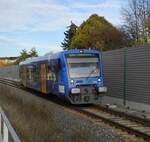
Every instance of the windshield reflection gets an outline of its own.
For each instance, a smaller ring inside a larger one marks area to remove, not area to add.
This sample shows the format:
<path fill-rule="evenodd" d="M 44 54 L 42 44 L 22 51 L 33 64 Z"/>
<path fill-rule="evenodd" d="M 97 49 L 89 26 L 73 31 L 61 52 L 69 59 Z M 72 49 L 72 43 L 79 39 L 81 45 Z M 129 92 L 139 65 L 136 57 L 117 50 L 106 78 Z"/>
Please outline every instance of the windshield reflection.
<path fill-rule="evenodd" d="M 95 77 L 100 75 L 100 71 L 98 58 L 70 58 L 72 59 L 67 58 L 69 73 L 70 77 L 72 78 L 87 77 Z"/>

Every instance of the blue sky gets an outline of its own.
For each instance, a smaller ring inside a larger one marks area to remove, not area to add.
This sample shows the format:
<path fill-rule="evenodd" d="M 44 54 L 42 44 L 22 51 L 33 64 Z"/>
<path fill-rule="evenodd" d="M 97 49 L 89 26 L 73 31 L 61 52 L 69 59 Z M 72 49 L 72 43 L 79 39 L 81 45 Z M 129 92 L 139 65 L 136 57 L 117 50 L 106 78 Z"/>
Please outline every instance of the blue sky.
<path fill-rule="evenodd" d="M 122 24 L 121 11 L 121 7 L 123 7 L 128 3 L 124 0 L 0 0 L 0 57 L 9 56 L 18 56 L 23 48 L 29 50 L 33 47 L 36 47 L 37 51 L 38 51 L 39 55 L 43 55 L 48 52 L 56 52 L 62 50 L 60 46 L 64 38 L 64 32 L 70 23 L 71 19 L 75 24 L 79 25 L 85 20 L 92 14 L 95 13 L 100 16 L 104 16 L 109 22 L 116 26 Z"/>

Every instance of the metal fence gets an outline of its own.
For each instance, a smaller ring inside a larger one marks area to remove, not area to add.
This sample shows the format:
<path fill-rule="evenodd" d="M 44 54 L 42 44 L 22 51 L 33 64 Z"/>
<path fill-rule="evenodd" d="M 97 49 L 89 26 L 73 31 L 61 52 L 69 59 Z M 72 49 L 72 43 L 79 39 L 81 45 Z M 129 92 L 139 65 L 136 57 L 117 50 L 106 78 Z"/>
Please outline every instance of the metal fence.
<path fill-rule="evenodd" d="M 150 47 L 135 47 L 131 48 L 124 48 L 117 50 L 110 51 L 104 52 L 103 53 L 104 70 L 105 78 L 106 85 L 108 86 L 108 91 L 107 96 L 123 99 L 124 105 L 126 102 L 126 100 L 131 101 L 142 103 L 150 104 Z"/>
<path fill-rule="evenodd" d="M 16 134 L 15 130 L 14 130 L 6 116 L 1 108 L 0 109 L 0 142 L 21 142 L 17 135 Z"/>

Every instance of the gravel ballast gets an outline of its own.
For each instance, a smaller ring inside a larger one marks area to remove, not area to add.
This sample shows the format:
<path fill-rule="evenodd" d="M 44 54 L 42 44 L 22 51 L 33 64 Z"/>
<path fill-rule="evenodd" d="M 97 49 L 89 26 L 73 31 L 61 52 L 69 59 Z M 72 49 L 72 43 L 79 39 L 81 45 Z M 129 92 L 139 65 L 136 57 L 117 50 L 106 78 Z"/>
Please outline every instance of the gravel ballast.
<path fill-rule="evenodd" d="M 81 115 L 52 101 L 33 95 L 31 93 L 11 87 L 0 84 L 0 104 L 4 109 L 10 120 L 10 121 L 15 128 L 18 134 L 22 141 L 29 142 L 41 142 L 39 141 L 49 142 L 53 141 L 60 142 L 83 142 L 81 141 L 90 142 L 132 142 L 136 140 L 132 139 L 122 136 L 113 128 L 107 126 L 102 122 L 94 122 L 88 118 L 84 117 Z"/>

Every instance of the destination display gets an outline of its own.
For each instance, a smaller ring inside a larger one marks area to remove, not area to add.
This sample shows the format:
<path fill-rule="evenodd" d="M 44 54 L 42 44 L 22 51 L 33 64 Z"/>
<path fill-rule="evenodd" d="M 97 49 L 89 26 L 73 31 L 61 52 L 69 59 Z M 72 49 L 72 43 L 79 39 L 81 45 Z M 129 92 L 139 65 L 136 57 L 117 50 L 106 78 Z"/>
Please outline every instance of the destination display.
<path fill-rule="evenodd" d="M 82 56 L 87 57 L 96 57 L 96 55 L 94 54 L 89 54 L 85 53 L 87 54 L 83 53 L 79 53 L 77 54 L 68 54 L 67 57 L 84 57 Z"/>

